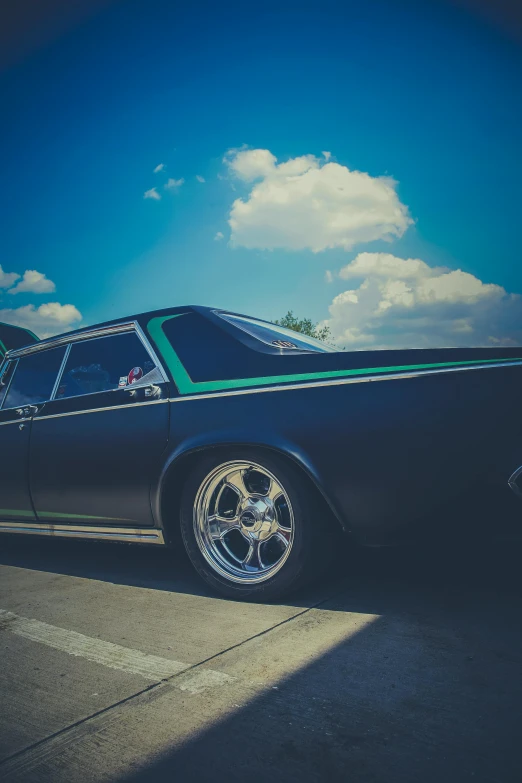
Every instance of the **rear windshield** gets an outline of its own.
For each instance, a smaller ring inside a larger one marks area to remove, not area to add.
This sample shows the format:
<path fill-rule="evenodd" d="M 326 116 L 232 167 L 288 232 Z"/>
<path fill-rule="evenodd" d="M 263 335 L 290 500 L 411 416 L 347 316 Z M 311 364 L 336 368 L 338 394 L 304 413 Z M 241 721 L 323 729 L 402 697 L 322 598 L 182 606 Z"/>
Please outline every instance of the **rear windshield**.
<path fill-rule="evenodd" d="M 326 353 L 331 352 L 336 352 L 336 349 L 316 339 L 281 326 L 248 317 L 219 313 L 222 318 L 246 332 L 255 338 L 266 344 L 279 348 L 294 350 L 320 352 Z"/>

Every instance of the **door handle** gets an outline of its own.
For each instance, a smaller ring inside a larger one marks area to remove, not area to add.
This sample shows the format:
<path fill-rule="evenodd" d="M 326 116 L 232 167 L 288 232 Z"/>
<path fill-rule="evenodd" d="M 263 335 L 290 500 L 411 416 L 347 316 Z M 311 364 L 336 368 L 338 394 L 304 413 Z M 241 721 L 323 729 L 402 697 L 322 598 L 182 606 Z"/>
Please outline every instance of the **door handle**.
<path fill-rule="evenodd" d="M 26 417 L 31 417 L 35 416 L 38 412 L 39 410 L 38 406 L 34 405 L 28 405 L 23 408 L 23 415 Z"/>
<path fill-rule="evenodd" d="M 147 398 L 151 398 L 159 396 L 161 392 L 161 389 L 158 385 L 150 384 L 145 386 L 132 386 L 126 387 L 126 390 L 129 395 L 134 398 L 137 398 L 139 392 L 143 391 L 143 396 Z"/>

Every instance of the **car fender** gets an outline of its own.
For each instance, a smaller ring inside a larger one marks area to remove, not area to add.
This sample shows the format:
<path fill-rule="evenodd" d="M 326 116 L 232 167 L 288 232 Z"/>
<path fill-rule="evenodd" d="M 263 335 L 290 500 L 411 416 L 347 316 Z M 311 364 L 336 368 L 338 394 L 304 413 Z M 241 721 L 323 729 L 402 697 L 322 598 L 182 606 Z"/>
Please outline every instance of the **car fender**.
<path fill-rule="evenodd" d="M 231 432 L 229 429 L 203 433 L 184 438 L 166 453 L 157 479 L 152 489 L 151 499 L 154 517 L 159 527 L 163 528 L 162 511 L 162 499 L 166 484 L 175 475 L 177 466 L 182 470 L 183 463 L 197 453 L 217 448 L 233 448 L 239 446 L 267 449 L 293 462 L 313 484 L 344 530 L 347 530 L 346 523 L 339 511 L 332 502 L 328 494 L 322 477 L 318 472 L 308 453 L 296 444 L 265 428 L 262 432 L 242 428 L 241 432 Z"/>

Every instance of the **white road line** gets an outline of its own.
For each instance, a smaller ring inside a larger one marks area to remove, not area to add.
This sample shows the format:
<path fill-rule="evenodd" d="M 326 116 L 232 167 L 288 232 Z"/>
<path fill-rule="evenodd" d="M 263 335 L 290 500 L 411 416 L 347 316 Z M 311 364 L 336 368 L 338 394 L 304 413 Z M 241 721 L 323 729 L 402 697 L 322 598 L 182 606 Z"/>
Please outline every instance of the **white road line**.
<path fill-rule="evenodd" d="M 192 673 L 188 673 L 182 676 L 176 683 L 176 687 L 183 691 L 187 691 L 192 694 L 198 694 L 211 688 L 236 682 L 237 678 L 220 671 L 209 669 L 200 669 Z"/>
<path fill-rule="evenodd" d="M 235 682 L 237 678 L 216 670 L 205 668 L 195 668 L 196 665 L 172 660 L 152 655 L 51 625 L 44 622 L 23 617 L 0 608 L 0 630 L 8 631 L 35 642 L 40 643 L 74 656 L 83 658 L 110 668 L 138 675 L 155 682 L 186 672 L 184 676 L 172 683 L 177 688 L 195 695 L 212 688 Z"/>
<path fill-rule="evenodd" d="M 62 651 L 70 655 L 80 657 L 111 668 L 142 676 L 146 679 L 156 681 L 175 675 L 190 668 L 191 664 L 184 663 L 148 654 L 98 639 L 92 638 L 77 632 L 64 629 L 37 620 L 25 618 L 4 610 L 0 610 L 0 630 L 7 630 L 17 635 Z"/>

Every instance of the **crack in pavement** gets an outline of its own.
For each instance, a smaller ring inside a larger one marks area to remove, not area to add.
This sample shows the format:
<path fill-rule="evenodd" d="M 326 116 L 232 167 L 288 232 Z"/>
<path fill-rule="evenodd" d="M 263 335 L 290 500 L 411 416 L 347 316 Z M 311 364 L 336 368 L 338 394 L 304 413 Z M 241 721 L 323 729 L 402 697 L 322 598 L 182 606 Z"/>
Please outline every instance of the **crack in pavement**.
<path fill-rule="evenodd" d="M 236 679 L 215 670 L 203 669 L 201 674 L 206 682 L 200 682 L 193 677 L 189 679 L 186 675 L 195 671 L 235 649 L 239 648 L 253 640 L 268 634 L 280 627 L 290 623 L 336 597 L 340 591 L 334 593 L 307 607 L 301 611 L 206 658 L 194 664 L 187 664 L 183 670 L 177 671 L 102 709 L 88 715 L 8 756 L 0 762 L 0 770 L 5 781 L 9 775 L 35 766 L 47 757 L 63 750 L 81 736 L 99 731 L 100 727 L 119 720 L 127 709 L 134 708 L 151 701 L 160 696 L 165 688 L 176 687 L 179 680 L 179 689 L 198 694 L 201 690 L 235 680 Z M 11 617 L 4 617 L 5 623 L 3 627 L 7 630 L 14 621 Z M 0 609 L 0 623 L 3 615 L 11 614 Z M 40 621 L 27 621 L 37 623 Z M 97 661 L 103 665 L 103 661 Z"/>

